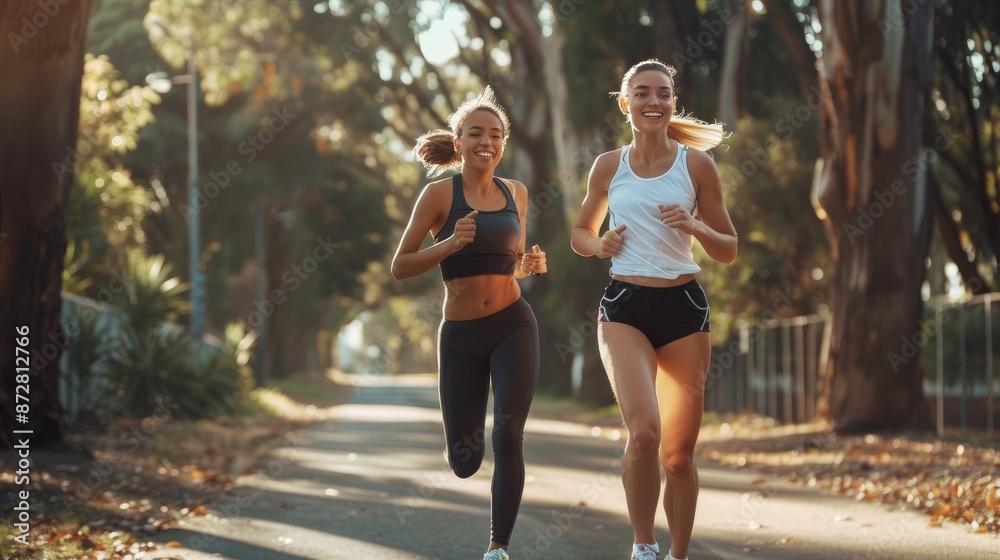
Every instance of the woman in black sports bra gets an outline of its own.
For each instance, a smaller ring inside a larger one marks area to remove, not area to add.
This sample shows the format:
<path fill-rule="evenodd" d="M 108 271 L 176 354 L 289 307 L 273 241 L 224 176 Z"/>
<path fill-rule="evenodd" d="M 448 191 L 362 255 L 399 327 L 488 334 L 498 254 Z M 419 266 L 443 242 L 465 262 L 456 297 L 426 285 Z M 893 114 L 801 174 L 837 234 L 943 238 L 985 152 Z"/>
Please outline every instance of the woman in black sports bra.
<path fill-rule="evenodd" d="M 420 195 L 392 262 L 391 271 L 396 280 L 416 276 L 439 265 L 445 286 L 444 316 L 439 333 L 439 386 L 448 461 L 455 474 L 466 479 L 477 472 L 484 457 L 485 421 L 490 381 L 494 392 L 494 424 L 492 435 L 495 467 L 492 486 L 491 539 L 484 560 L 508 560 L 507 549 L 521 499 L 524 482 L 522 443 L 524 426 L 538 377 L 538 333 L 533 311 L 521 296 L 517 279 L 547 272 L 545 254 L 537 245 L 525 253 L 527 190 L 520 182 L 495 177 L 493 173 L 501 158 L 510 129 L 506 112 L 498 105 L 489 86 L 478 97 L 462 104 L 449 118 L 450 130 L 434 130 L 418 138 L 414 154 L 429 170 L 432 177 L 448 169 L 460 168 L 460 174 L 428 184 Z M 420 247 L 428 234 L 433 234 L 434 244 L 421 251 Z"/>

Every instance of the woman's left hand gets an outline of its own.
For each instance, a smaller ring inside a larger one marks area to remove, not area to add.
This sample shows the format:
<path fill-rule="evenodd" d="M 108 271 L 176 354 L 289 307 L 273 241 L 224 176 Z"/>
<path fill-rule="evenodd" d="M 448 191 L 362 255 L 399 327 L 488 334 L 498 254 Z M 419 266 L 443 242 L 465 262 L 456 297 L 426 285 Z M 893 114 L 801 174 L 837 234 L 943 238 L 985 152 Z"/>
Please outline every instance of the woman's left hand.
<path fill-rule="evenodd" d="M 696 233 L 700 223 L 683 207 L 679 204 L 659 204 L 661 222 L 669 227 L 681 230 L 685 233 L 692 235 Z"/>
<path fill-rule="evenodd" d="M 529 274 L 543 274 L 547 272 L 546 256 L 545 252 L 541 251 L 539 245 L 534 245 L 530 252 L 526 253 L 522 256 L 521 267 L 523 271 Z"/>

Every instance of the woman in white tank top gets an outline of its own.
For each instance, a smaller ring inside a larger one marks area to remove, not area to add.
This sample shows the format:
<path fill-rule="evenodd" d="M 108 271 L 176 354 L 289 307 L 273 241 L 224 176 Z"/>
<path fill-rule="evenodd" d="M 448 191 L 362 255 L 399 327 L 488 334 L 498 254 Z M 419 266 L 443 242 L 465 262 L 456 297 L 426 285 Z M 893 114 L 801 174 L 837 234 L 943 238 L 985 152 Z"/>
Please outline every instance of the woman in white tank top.
<path fill-rule="evenodd" d="M 572 233 L 572 248 L 580 255 L 610 258 L 612 279 L 600 302 L 598 334 L 600 353 L 629 434 L 621 472 L 634 536 L 632 560 L 658 560 L 661 554 L 653 531 L 660 489 L 660 465 L 667 474 L 663 502 L 671 537 L 667 559 L 686 559 L 690 541 L 698 493 L 698 476 L 692 458 L 701 423 L 705 384 L 711 356 L 709 301 L 694 276 L 701 270 L 692 258 L 691 247 L 696 238 L 710 258 L 730 264 L 737 254 L 737 236 L 724 202 L 720 177 L 713 160 L 702 150 L 717 146 L 723 137 L 722 124 L 711 125 L 675 115 L 675 69 L 655 59 L 633 65 L 623 78 L 619 95 L 619 107 L 631 124 L 634 140 L 629 146 L 599 155 L 591 170 L 587 194 Z M 610 229 L 600 236 L 600 227 L 610 213 Z"/>

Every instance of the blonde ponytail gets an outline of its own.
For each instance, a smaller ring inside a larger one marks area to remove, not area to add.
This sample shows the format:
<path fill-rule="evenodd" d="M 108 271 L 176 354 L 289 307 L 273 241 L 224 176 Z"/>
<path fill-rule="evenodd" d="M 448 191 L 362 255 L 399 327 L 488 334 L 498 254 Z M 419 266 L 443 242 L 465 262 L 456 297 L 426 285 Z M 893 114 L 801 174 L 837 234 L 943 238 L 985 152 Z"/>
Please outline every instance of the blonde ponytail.
<path fill-rule="evenodd" d="M 704 151 L 718 146 L 726 136 L 722 123 L 708 123 L 697 119 L 690 115 L 679 114 L 672 117 L 668 126 L 667 135 L 678 142 L 693 148 Z"/>

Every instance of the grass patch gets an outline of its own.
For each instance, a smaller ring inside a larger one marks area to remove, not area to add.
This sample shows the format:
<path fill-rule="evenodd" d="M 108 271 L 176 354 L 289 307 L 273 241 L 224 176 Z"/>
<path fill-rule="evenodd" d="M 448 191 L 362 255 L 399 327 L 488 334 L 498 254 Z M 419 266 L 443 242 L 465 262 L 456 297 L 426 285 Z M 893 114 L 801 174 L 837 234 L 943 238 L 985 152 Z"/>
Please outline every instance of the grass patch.
<path fill-rule="evenodd" d="M 545 393 L 537 393 L 532 402 L 530 416 L 596 425 L 621 426 L 621 418 L 617 404 L 598 406 L 570 397 Z"/>
<path fill-rule="evenodd" d="M 234 416 L 243 419 L 256 419 L 321 420 L 329 408 L 346 402 L 353 388 L 336 382 L 328 377 L 300 376 L 274 379 L 268 387 L 259 387 L 251 391 L 248 396 L 239 402 Z"/>
<path fill-rule="evenodd" d="M 312 405 L 318 408 L 326 408 L 344 403 L 350 394 L 352 388 L 337 383 L 327 377 L 292 376 L 287 378 L 277 379 L 272 382 L 270 388 L 275 389 L 292 401 L 305 406 Z"/>

